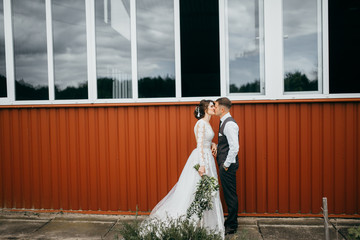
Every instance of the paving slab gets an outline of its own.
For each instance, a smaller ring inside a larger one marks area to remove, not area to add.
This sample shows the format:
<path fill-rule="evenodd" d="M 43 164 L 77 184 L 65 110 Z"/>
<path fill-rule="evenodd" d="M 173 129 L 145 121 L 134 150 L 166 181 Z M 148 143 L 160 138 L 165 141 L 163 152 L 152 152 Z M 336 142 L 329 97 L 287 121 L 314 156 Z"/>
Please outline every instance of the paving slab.
<path fill-rule="evenodd" d="M 21 213 L 13 213 L 15 214 L 3 213 L 1 211 L 0 220 L 0 239 L 17 238 L 21 238 L 19 239 L 25 238 L 38 230 L 49 222 L 52 219 L 48 217 L 39 217 L 39 215 L 25 212 Z"/>
<path fill-rule="evenodd" d="M 264 240 L 286 240 L 290 239 L 305 240 L 314 240 L 325 239 L 324 219 L 319 218 L 275 218 L 263 219 L 259 218 L 258 221 L 259 226 L 259 230 Z M 334 239 L 339 240 L 343 239 L 335 230 L 335 229 L 330 226 L 329 228 L 330 240 Z"/>
<path fill-rule="evenodd" d="M 226 240 L 248 240 L 248 239 L 255 240 L 261 240 L 263 239 L 261 235 L 257 226 L 251 227 L 253 226 L 241 226 L 241 224 L 238 228 L 238 230 L 234 235 L 226 236 Z"/>
<path fill-rule="evenodd" d="M 345 227 L 359 227 L 360 225 L 360 219 L 347 219 L 341 218 L 338 218 L 334 219 L 330 219 L 330 221 L 334 226 Z"/>
<path fill-rule="evenodd" d="M 0 219 L 0 239 L 11 238 L 23 238 L 30 235 L 48 223 L 48 221 L 47 220 L 27 219 Z"/>
<path fill-rule="evenodd" d="M 336 218 L 338 219 L 330 219 L 330 222 L 334 228 L 335 229 L 338 231 L 338 235 L 341 235 L 341 237 L 346 237 L 344 238 L 350 239 L 348 230 L 351 228 L 355 227 L 356 228 L 360 227 L 360 219 L 342 219 Z"/>
<path fill-rule="evenodd" d="M 108 219 L 102 217 L 97 219 L 93 217 L 78 218 L 74 217 L 56 217 L 47 224 L 37 231 L 31 234 L 29 238 L 36 239 L 97 239 L 101 239 L 106 236 L 110 229 L 116 224 L 117 220 L 116 218 L 112 218 Z"/>
<path fill-rule="evenodd" d="M 258 240 L 262 240 L 262 237 L 259 231 L 257 220 L 257 218 L 251 217 L 241 217 L 243 218 L 238 218 L 238 228 L 237 233 L 232 236 L 227 236 L 226 239 L 243 240 L 247 239 Z"/>
<path fill-rule="evenodd" d="M 118 220 L 115 225 L 111 228 L 104 238 L 106 240 L 122 239 L 122 237 L 120 233 L 120 230 L 125 222 L 136 221 L 142 221 L 146 219 L 148 217 L 144 216 L 136 216 L 138 217 L 130 216 L 120 216 L 119 215 Z"/>
<path fill-rule="evenodd" d="M 289 226 L 264 226 L 260 227 L 261 234 L 264 240 L 286 240 L 290 239 L 305 240 L 314 240 L 325 239 L 325 233 L 323 227 L 313 226 L 304 226 L 306 225 L 299 226 L 291 225 L 293 226 L 287 225 Z M 330 239 L 336 239 L 338 240 L 343 239 L 342 237 L 337 235 L 334 229 L 329 228 Z"/>
<path fill-rule="evenodd" d="M 238 219 L 238 225 L 239 227 L 246 226 L 257 226 L 258 222 L 257 218 L 253 217 L 241 217 L 239 218 Z"/>
<path fill-rule="evenodd" d="M 258 224 L 263 225 L 295 225 L 297 226 L 302 225 L 307 226 L 311 225 L 315 226 L 319 226 L 324 224 L 324 220 L 321 218 L 257 218 L 257 220 Z"/>

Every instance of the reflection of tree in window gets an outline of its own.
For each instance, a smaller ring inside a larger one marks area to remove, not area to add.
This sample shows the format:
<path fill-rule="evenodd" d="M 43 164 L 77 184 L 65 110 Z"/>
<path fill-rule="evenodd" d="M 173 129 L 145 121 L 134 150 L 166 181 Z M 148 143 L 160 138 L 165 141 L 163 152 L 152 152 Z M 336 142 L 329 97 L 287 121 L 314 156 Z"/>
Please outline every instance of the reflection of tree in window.
<path fill-rule="evenodd" d="M 22 78 L 21 80 L 17 80 L 15 81 L 16 95 L 16 100 L 27 100 L 34 99 L 34 95 L 36 100 L 48 100 L 48 87 L 39 85 L 37 86 L 33 86 L 32 84 L 25 82 Z"/>
<path fill-rule="evenodd" d="M 164 78 L 160 76 L 156 77 L 147 77 L 139 79 L 138 85 L 139 91 L 139 98 L 162 97 L 174 96 L 175 83 L 175 79 L 168 76 Z"/>
<path fill-rule="evenodd" d="M 132 81 L 130 80 L 120 80 L 107 77 L 97 78 L 98 96 L 98 98 L 117 98 L 126 96 L 130 98 L 131 96 L 131 87 Z"/>
<path fill-rule="evenodd" d="M 230 84 L 230 93 L 238 93 L 242 92 L 245 93 L 249 93 L 260 92 L 260 80 L 255 80 L 255 81 L 251 83 L 247 83 L 242 85 L 239 87 L 238 88 L 236 84 Z"/>
<path fill-rule="evenodd" d="M 86 99 L 88 95 L 88 87 L 87 83 L 79 83 L 78 86 L 68 86 L 64 89 L 59 88 L 59 86 L 55 85 L 55 95 L 57 99 Z"/>
<path fill-rule="evenodd" d="M 294 71 L 296 72 L 289 72 L 285 74 L 284 85 L 285 83 L 285 91 L 317 91 L 318 89 L 318 81 L 317 79 L 310 81 L 307 76 L 299 71 Z"/>
<path fill-rule="evenodd" d="M 36 100 L 48 100 L 48 87 L 46 86 L 40 86 L 42 85 L 35 86 L 31 84 L 26 82 L 22 79 L 20 80 L 16 80 L 15 82 L 16 92 L 18 96 L 17 95 L 17 100 L 27 100 L 32 98 L 32 96 L 37 96 Z M 77 86 L 69 86 L 64 89 L 61 89 L 57 86 L 55 86 L 55 92 L 59 100 L 60 99 L 70 99 L 79 97 L 82 98 L 86 98 L 87 96 L 87 85 L 86 83 L 84 84 L 80 84 Z M 4 81 L 2 79 L 6 80 L 4 76 L 0 75 L 0 82 Z"/>

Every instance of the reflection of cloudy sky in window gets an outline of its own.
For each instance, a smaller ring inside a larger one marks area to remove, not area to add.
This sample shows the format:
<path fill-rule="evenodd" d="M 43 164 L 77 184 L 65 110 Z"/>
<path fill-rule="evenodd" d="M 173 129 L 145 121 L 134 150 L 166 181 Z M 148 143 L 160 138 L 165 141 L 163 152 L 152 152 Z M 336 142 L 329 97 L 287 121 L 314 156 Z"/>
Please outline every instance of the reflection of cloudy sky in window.
<path fill-rule="evenodd" d="M 84 0 L 52 0 L 53 37 L 55 77 L 55 84 L 63 88 L 67 86 L 75 86 L 79 83 L 85 82 L 87 78 L 87 67 L 85 4 Z M 157 0 L 158 1 L 137 1 L 138 47 L 139 75 L 148 76 L 169 75 L 174 76 L 174 38 L 173 1 Z M 46 83 L 38 77 L 47 75 L 47 68 L 43 68 L 45 62 L 47 67 L 46 29 L 39 28 L 39 18 L 45 16 L 44 5 L 44 0 L 37 1 L 14 1 L 14 6 L 19 4 L 19 11 L 14 18 L 17 27 L 16 42 L 16 54 L 21 55 L 24 61 L 18 61 L 17 74 L 19 78 L 26 76 L 27 81 L 35 85 L 42 85 Z M 115 62 L 123 62 L 122 67 L 124 72 L 131 74 L 131 65 L 127 62 L 131 59 L 129 45 L 125 48 L 119 48 L 119 43 L 105 37 L 98 40 L 101 44 L 99 51 L 97 62 L 104 65 L 111 65 Z M 31 9 L 31 14 L 21 14 L 21 9 Z M 129 5 L 128 1 L 121 1 L 128 11 Z M 96 1 L 96 4 L 103 4 L 105 1 Z M 110 6 L 114 1 L 108 1 Z"/>
<path fill-rule="evenodd" d="M 163 0 L 156 0 L 152 1 L 146 0 L 139 0 L 137 3 L 137 26 L 138 68 L 139 78 L 143 77 L 170 76 L 174 76 L 175 74 L 174 26 L 174 10 L 173 1 Z"/>
<path fill-rule="evenodd" d="M 87 78 L 86 59 L 86 42 L 85 19 L 85 4 L 83 0 L 66 0 L 53 0 L 52 3 L 54 50 L 55 76 L 55 84 L 60 85 L 61 89 L 67 86 L 75 86 L 80 82 L 85 82 Z M 16 0 L 12 2 L 13 6 L 15 65 L 16 79 L 23 79 L 27 82 L 35 86 L 40 85 L 47 85 L 47 55 L 46 34 L 45 7 L 44 0 L 26 1 Z"/>
<path fill-rule="evenodd" d="M 174 38 L 173 1 L 163 0 L 137 0 L 137 28 L 139 76 L 158 76 L 175 75 L 174 58 Z M 87 77 L 85 9 L 85 4 L 83 0 L 52 0 L 55 71 L 55 81 L 64 87 L 86 81 Z M 47 76 L 47 60 L 47 51 L 45 29 L 39 24 L 45 17 L 44 0 L 30 1 L 23 1 L 13 0 L 15 49 L 17 58 L 16 63 L 16 79 L 23 78 L 34 85 L 47 85 L 40 76 Z M 284 34 L 289 36 L 284 42 L 284 48 L 285 71 L 301 70 L 313 78 L 313 73 L 317 69 L 318 53 L 318 30 L 317 1 L 311 0 L 298 1 L 294 0 L 288 0 L 283 3 L 284 15 Z M 244 83 L 255 80 L 259 75 L 259 59 L 258 40 L 254 39 L 259 35 L 255 20 L 257 6 L 253 0 L 238 1 L 229 0 L 229 58 L 231 66 L 235 69 L 233 78 L 236 83 Z M 127 62 L 131 56 L 128 47 L 120 49 L 118 43 L 105 38 L 101 40 L 101 51 L 106 53 L 98 57 L 97 62 L 111 65 L 115 62 L 123 62 L 124 72 L 131 73 L 131 67 Z M 125 6 L 128 11 L 128 1 L 122 1 Z M 118 54 L 110 55 L 115 48 Z M 25 14 L 24 9 L 28 9 L 31 14 Z M 4 54 L 4 49 L 0 49 L 0 54 Z"/>
<path fill-rule="evenodd" d="M 37 86 L 48 86 L 47 57 L 46 30 L 45 4 L 43 0 L 27 1 L 15 0 L 12 1 L 13 17 L 14 54 L 15 62 L 15 74 L 16 80 L 23 80 L 27 83 Z"/>
<path fill-rule="evenodd" d="M 55 85 L 58 85 L 62 89 L 68 86 L 75 86 L 78 84 L 87 82 L 87 56 L 86 29 L 85 6 L 85 2 L 82 0 L 52 0 L 52 7 L 54 52 L 54 61 Z"/>
<path fill-rule="evenodd" d="M 288 72 L 300 71 L 306 74 L 310 80 L 317 79 L 318 63 L 318 23 L 318 15 L 317 1 L 311 0 L 298 1 L 296 0 L 288 0 L 283 2 L 283 10 L 284 8 L 283 17 L 284 21 L 283 28 L 283 33 L 288 37 L 284 41 L 284 69 L 285 73 Z"/>
<path fill-rule="evenodd" d="M 0 24 L 0 74 L 5 76 L 6 75 L 5 54 L 5 48 L 4 31 L 4 24 Z M 3 10 L 3 2 L 4 1 L 0 0 L 0 23 L 3 23 L 4 19 Z"/>
<path fill-rule="evenodd" d="M 261 22 L 258 27 L 256 18 L 259 13 L 257 9 L 256 1 L 250 0 L 244 1 L 228 0 L 228 21 L 229 43 L 230 82 L 240 86 L 249 82 L 259 79 L 260 73 L 259 61 L 260 61 L 258 40 L 254 39 L 259 36 L 258 31 L 262 31 Z M 284 42 L 284 59 L 285 71 L 294 71 L 299 70 L 306 74 L 313 80 L 316 76 L 318 56 L 318 45 L 317 1 L 311 0 L 300 1 L 294 0 L 288 0 L 284 2 L 284 35 L 289 36 Z"/>
<path fill-rule="evenodd" d="M 95 0 L 95 14 L 96 44 L 97 77 L 100 78 L 106 77 L 121 80 L 131 80 L 131 53 L 130 30 L 130 23 L 129 0 L 117 1 L 113 0 L 107 2 L 107 9 L 104 0 Z"/>
<path fill-rule="evenodd" d="M 260 79 L 260 67 L 259 44 L 258 36 L 259 38 L 259 31 L 263 31 L 262 27 L 259 29 L 259 20 L 257 19 L 259 14 L 258 5 L 256 1 L 250 0 L 243 1 L 229 0 L 228 3 L 228 21 L 229 43 L 229 73 L 230 83 L 239 86 L 253 82 Z"/>

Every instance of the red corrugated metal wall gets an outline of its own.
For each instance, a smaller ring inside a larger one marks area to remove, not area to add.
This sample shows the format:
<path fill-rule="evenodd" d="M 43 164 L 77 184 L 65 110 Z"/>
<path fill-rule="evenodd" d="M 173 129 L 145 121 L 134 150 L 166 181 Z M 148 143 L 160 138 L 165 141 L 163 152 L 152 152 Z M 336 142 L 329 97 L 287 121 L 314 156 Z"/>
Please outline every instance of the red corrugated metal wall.
<path fill-rule="evenodd" d="M 141 211 L 149 211 L 174 185 L 189 155 L 195 146 L 193 127 L 196 121 L 193 115 L 194 104 L 170 105 L 86 106 L 73 106 L 0 108 L 0 207 L 5 208 L 81 210 L 124 211 L 135 211 L 137 207 Z M 263 103 L 235 103 L 231 111 L 240 128 L 240 150 L 239 154 L 240 166 L 238 174 L 239 213 L 296 213 L 305 214 L 321 212 L 322 196 L 328 197 L 329 213 L 354 215 L 360 213 L 360 102 L 299 102 L 295 103 L 277 102 L 265 102 Z M 211 121 L 213 128 L 217 132 L 218 120 L 215 116 Z"/>

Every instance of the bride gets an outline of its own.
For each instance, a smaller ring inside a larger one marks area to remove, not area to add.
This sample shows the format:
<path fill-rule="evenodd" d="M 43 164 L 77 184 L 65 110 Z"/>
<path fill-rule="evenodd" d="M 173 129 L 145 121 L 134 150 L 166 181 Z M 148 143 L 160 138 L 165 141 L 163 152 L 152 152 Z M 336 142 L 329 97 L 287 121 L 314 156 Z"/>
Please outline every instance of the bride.
<path fill-rule="evenodd" d="M 194 128 L 195 135 L 197 146 L 193 151 L 189 157 L 180 176 L 178 181 L 167 195 L 155 206 L 146 222 L 152 219 L 175 219 L 186 215 L 188 208 L 194 199 L 194 193 L 196 192 L 197 184 L 203 174 L 218 179 L 215 163 L 211 150 L 212 140 L 215 135 L 209 122 L 212 115 L 215 115 L 215 105 L 213 101 L 209 100 L 202 100 L 195 110 L 194 115 L 198 120 Z M 212 196 L 212 209 L 204 212 L 201 221 L 201 225 L 209 230 L 213 230 L 219 234 L 224 238 L 224 220 L 223 211 L 219 195 L 219 190 Z M 198 172 L 194 169 L 194 165 L 200 164 Z M 196 216 L 191 217 L 196 219 Z"/>

